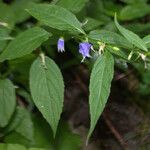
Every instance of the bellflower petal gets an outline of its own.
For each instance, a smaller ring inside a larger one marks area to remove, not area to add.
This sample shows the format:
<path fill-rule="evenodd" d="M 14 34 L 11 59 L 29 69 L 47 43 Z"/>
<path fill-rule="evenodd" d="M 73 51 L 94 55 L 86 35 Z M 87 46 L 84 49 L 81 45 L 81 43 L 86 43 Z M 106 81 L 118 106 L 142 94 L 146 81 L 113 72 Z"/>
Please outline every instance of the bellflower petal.
<path fill-rule="evenodd" d="M 90 51 L 92 47 L 93 46 L 89 43 L 87 42 L 83 42 L 79 44 L 79 53 L 81 53 L 83 57 L 82 63 L 86 57 L 92 57 L 90 55 Z"/>
<path fill-rule="evenodd" d="M 65 46 L 64 39 L 63 38 L 59 38 L 58 43 L 57 41 L 57 46 L 58 52 L 64 52 L 65 50 Z"/>

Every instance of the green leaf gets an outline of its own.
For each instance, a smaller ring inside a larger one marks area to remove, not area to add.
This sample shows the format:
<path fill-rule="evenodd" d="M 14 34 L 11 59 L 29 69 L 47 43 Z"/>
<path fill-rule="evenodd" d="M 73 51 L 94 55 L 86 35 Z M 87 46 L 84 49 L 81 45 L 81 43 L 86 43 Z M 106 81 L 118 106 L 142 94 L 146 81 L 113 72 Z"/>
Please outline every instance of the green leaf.
<path fill-rule="evenodd" d="M 8 41 L 8 40 L 12 40 L 13 38 L 9 36 L 9 34 L 11 30 L 7 29 L 9 28 L 4 27 L 0 27 L 0 51 L 1 53 L 6 46 Z"/>
<path fill-rule="evenodd" d="M 6 144 L 0 144 L 0 150 L 6 150 Z"/>
<path fill-rule="evenodd" d="M 19 125 L 20 124 L 22 119 L 24 119 L 25 115 L 24 117 L 24 112 L 23 112 L 21 107 L 17 107 L 15 112 L 11 120 L 8 125 L 5 129 L 4 133 L 7 134 L 12 131 L 16 129 Z"/>
<path fill-rule="evenodd" d="M 137 5 L 126 6 L 121 10 L 120 15 L 120 19 L 123 20 L 132 20 L 138 18 L 143 17 L 148 14 L 150 13 L 150 5 L 143 4 L 139 4 Z"/>
<path fill-rule="evenodd" d="M 134 4 L 134 5 L 138 4 L 142 4 L 147 2 L 147 0 L 122 0 L 122 2 L 129 4 Z"/>
<path fill-rule="evenodd" d="M 47 149 L 39 148 L 30 148 L 27 150 L 45 150 Z"/>
<path fill-rule="evenodd" d="M 32 111 L 34 107 L 34 103 L 33 103 L 31 95 L 25 90 L 20 88 L 21 89 L 17 90 L 17 94 L 22 97 L 25 101 L 26 102 L 28 103 L 27 109 L 30 111 L 31 109 Z M 28 73 L 29 73 L 29 72 L 28 71 Z"/>
<path fill-rule="evenodd" d="M 29 147 L 34 143 L 29 140 L 25 138 L 25 137 L 18 133 L 14 131 L 13 131 L 8 134 L 4 136 L 4 140 L 2 140 L 6 143 L 10 143 L 19 144 Z"/>
<path fill-rule="evenodd" d="M 4 28 L 1 28 L 0 26 L 0 41 L 10 40 L 14 39 L 13 38 L 9 36 L 9 34 L 8 29 Z"/>
<path fill-rule="evenodd" d="M 24 10 L 26 9 L 30 7 L 32 7 L 30 6 L 34 3 L 32 2 L 37 2 L 41 0 L 21 0 L 17 1 L 19 0 L 14 0 L 11 5 L 11 7 L 14 13 L 15 18 L 14 18 L 16 23 L 19 23 L 24 21 L 30 17 L 30 15 Z"/>
<path fill-rule="evenodd" d="M 5 127 L 8 123 L 15 109 L 16 103 L 15 91 L 14 86 L 11 82 L 10 80 L 6 79 L 2 80 L 0 80 L 0 127 Z"/>
<path fill-rule="evenodd" d="M 115 14 L 115 19 L 114 19 L 116 26 L 123 36 L 131 43 L 137 47 L 145 51 L 148 51 L 146 46 L 144 42 L 139 36 L 132 32 L 126 29 L 120 25 L 119 24 L 117 20 L 117 18 Z"/>
<path fill-rule="evenodd" d="M 14 15 L 12 10 L 11 9 L 10 5 L 6 5 L 5 3 L 0 2 L 0 25 L 2 25 L 9 28 L 13 28 L 14 26 L 14 22 L 15 24 L 14 19 Z"/>
<path fill-rule="evenodd" d="M 7 41 L 6 40 L 4 41 L 0 41 L 0 54 L 3 50 L 7 45 Z"/>
<path fill-rule="evenodd" d="M 0 62 L 5 61 L 3 60 L 9 59 L 7 60 L 18 58 L 26 55 L 30 53 L 37 48 L 45 41 L 49 38 L 49 33 L 47 32 L 43 29 L 38 27 L 34 27 L 34 28 L 29 29 L 25 31 L 19 35 L 12 41 L 11 41 L 3 52 L 0 56 Z"/>
<path fill-rule="evenodd" d="M 10 60 L 8 63 L 12 74 L 15 76 L 14 81 L 15 82 L 19 83 L 23 85 L 25 89 L 28 88 L 29 74 L 30 68 L 32 63 L 35 59 L 37 56 L 35 54 L 31 53 L 32 54 L 29 54 L 17 59 Z M 18 93 L 18 90 L 17 91 Z"/>
<path fill-rule="evenodd" d="M 53 149 L 53 144 L 54 142 L 52 131 L 49 125 L 46 121 L 41 115 L 42 114 L 37 113 L 39 114 L 37 114 L 33 116 L 34 130 L 34 143 L 33 147 L 37 147 L 44 148 L 47 150 L 47 149 L 49 150 Z"/>
<path fill-rule="evenodd" d="M 110 31 L 102 30 L 93 30 L 95 31 L 91 31 L 88 36 L 90 39 L 103 42 L 106 43 L 114 45 L 118 47 L 129 48 L 133 48 L 132 44 L 131 44 L 123 37 L 116 33 Z"/>
<path fill-rule="evenodd" d="M 60 71 L 54 61 L 47 57 L 46 56 L 45 61 L 46 68 L 42 65 L 43 61 L 42 63 L 39 57 L 32 65 L 30 72 L 30 85 L 31 93 L 34 102 L 37 107 L 49 124 L 50 124 L 53 131 L 54 136 L 55 136 L 57 129 L 58 124 L 62 110 L 63 105 L 64 91 L 64 85 L 62 76 Z"/>
<path fill-rule="evenodd" d="M 33 140 L 34 134 L 33 121 L 32 123 L 31 117 L 29 111 L 26 110 L 26 109 L 19 107 L 21 108 L 18 108 L 20 112 L 17 113 L 22 113 L 19 115 L 22 115 L 21 121 L 20 122 L 16 128 L 15 129 L 16 132 L 23 136 L 27 139 L 31 141 Z"/>
<path fill-rule="evenodd" d="M 17 144 L 7 144 L 7 149 L 5 150 L 27 150 L 24 146 Z"/>
<path fill-rule="evenodd" d="M 58 0 L 56 3 L 56 4 L 69 10 L 75 13 L 77 13 L 82 10 L 83 6 L 84 7 L 88 0 Z"/>
<path fill-rule="evenodd" d="M 79 135 L 72 133 L 67 124 L 64 123 L 66 122 L 62 122 L 59 127 L 58 129 L 58 133 L 56 137 L 56 144 L 54 146 L 56 149 L 61 150 L 81 150 L 81 139 Z"/>
<path fill-rule="evenodd" d="M 87 140 L 89 139 L 93 131 L 100 116 L 103 111 L 108 98 L 110 92 L 111 82 L 113 77 L 114 71 L 114 60 L 112 56 L 108 51 L 101 56 L 98 57 L 96 61 L 92 70 L 90 81 L 89 91 L 90 91 L 89 101 L 90 109 L 90 119 L 91 117 L 90 129 L 89 131 Z"/>
<path fill-rule="evenodd" d="M 148 48 L 150 48 L 150 35 L 148 35 L 144 37 L 143 40 L 147 47 Z"/>
<path fill-rule="evenodd" d="M 145 33 L 150 33 L 150 23 L 129 23 L 131 24 L 126 24 L 126 28 L 133 31 L 135 33 L 140 35 L 145 36 Z"/>
<path fill-rule="evenodd" d="M 47 149 L 39 148 L 30 148 L 28 149 L 23 146 L 24 145 L 16 144 L 0 144 L 0 150 L 45 150 Z"/>
<path fill-rule="evenodd" d="M 22 146 L 17 144 L 0 144 L 0 150 L 22 150 L 26 150 L 25 147 Z M 22 149 L 20 149 L 20 148 L 21 148 Z"/>
<path fill-rule="evenodd" d="M 85 34 L 85 33 L 81 27 L 81 24 L 76 17 L 76 16 L 66 9 L 62 7 L 56 5 L 42 4 L 35 4 L 37 5 L 33 5 L 32 8 L 28 9 L 27 11 L 34 17 L 46 25 L 50 27 L 55 28 L 61 30 L 66 30 L 72 33 L 80 33 Z"/>
<path fill-rule="evenodd" d="M 128 56 L 130 53 L 121 49 L 117 47 L 115 47 L 107 46 L 106 49 L 111 53 L 124 59 L 127 61 L 128 61 Z"/>
<path fill-rule="evenodd" d="M 93 18 L 88 17 L 86 18 L 87 22 L 85 25 L 83 25 L 84 30 L 89 31 L 93 29 L 100 27 L 99 26 L 104 24 L 104 23 L 100 21 Z"/>

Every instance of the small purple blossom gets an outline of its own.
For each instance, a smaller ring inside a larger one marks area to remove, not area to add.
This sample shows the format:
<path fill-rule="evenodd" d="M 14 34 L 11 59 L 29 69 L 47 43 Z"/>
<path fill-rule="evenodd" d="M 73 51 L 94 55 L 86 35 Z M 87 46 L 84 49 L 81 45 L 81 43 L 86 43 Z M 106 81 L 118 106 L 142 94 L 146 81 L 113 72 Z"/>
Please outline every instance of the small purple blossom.
<path fill-rule="evenodd" d="M 63 38 L 59 38 L 58 43 L 57 41 L 57 46 L 58 52 L 64 52 L 65 50 L 65 46 L 64 39 Z"/>
<path fill-rule="evenodd" d="M 81 53 L 83 57 L 82 62 L 83 62 L 86 57 L 91 57 L 90 54 L 89 54 L 92 47 L 93 46 L 89 43 L 87 42 L 83 42 L 79 44 L 79 53 Z"/>

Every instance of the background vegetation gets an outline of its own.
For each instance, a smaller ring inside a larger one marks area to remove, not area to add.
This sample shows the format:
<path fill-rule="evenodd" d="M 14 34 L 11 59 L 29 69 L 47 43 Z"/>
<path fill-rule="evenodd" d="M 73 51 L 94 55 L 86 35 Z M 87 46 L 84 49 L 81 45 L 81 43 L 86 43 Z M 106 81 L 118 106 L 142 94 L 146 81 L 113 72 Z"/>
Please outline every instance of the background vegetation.
<path fill-rule="evenodd" d="M 0 0 L 0 150 L 86 150 L 150 150 L 150 145 L 150 50 L 150 5 L 148 0 L 52 0 Z M 79 51 L 79 45 L 85 41 L 91 43 L 94 50 L 90 50 L 91 57 L 86 57 L 83 63 L 81 61 L 83 57 Z M 58 52 L 57 43 L 61 36 L 65 42 L 65 53 Z"/>

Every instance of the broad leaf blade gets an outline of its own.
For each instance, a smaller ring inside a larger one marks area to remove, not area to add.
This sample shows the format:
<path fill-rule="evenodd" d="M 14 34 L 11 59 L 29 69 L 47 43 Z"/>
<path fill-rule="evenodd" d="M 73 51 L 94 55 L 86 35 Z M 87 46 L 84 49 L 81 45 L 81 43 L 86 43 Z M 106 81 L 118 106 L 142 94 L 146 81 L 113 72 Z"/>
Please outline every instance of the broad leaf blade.
<path fill-rule="evenodd" d="M 41 148 L 30 148 L 27 150 L 45 150 L 47 149 Z"/>
<path fill-rule="evenodd" d="M 37 5 L 33 5 L 32 8 L 28 9 L 27 11 L 34 17 L 43 23 L 49 26 L 50 27 L 61 30 L 65 30 L 70 32 L 73 33 L 80 33 L 85 34 L 85 33 L 81 27 L 81 24 L 75 16 L 75 15 L 71 13 L 71 12 L 64 8 L 56 5 L 42 4 L 35 4 Z"/>
<path fill-rule="evenodd" d="M 65 8 L 75 13 L 78 13 L 81 9 L 82 11 L 83 6 L 84 7 L 88 0 L 58 0 L 56 3 L 56 4 Z"/>
<path fill-rule="evenodd" d="M 55 137 L 58 124 L 62 110 L 63 105 L 64 89 L 64 85 L 62 76 L 60 71 L 54 61 L 47 57 L 46 57 L 45 61 L 47 69 L 46 69 L 42 66 L 40 58 L 37 59 L 32 65 L 30 72 L 30 84 L 31 94 L 33 98 L 33 100 L 35 104 L 44 117 L 51 126 L 52 129 Z"/>
<path fill-rule="evenodd" d="M 113 77 L 114 69 L 114 60 L 112 55 L 108 52 L 107 52 L 103 55 L 98 57 L 98 58 L 96 61 L 92 70 L 90 81 L 89 91 L 90 91 L 89 101 L 90 109 L 90 119 L 91 117 L 90 129 L 89 131 L 87 140 L 89 139 L 94 129 L 99 118 L 101 114 L 104 109 L 106 103 L 110 92 L 111 82 Z"/>
<path fill-rule="evenodd" d="M 0 144 L 0 150 L 47 150 L 43 148 L 31 148 L 27 149 L 25 146 L 18 144 Z"/>
<path fill-rule="evenodd" d="M 10 5 L 8 5 L 0 1 L 0 24 L 4 26 L 9 28 L 13 28 L 15 23 L 14 20 L 14 15 Z"/>
<path fill-rule="evenodd" d="M 23 136 L 18 133 L 14 131 L 10 132 L 9 134 L 5 135 L 4 140 L 5 143 L 15 143 L 23 145 L 29 147 L 33 144 L 33 141 L 30 141 Z"/>
<path fill-rule="evenodd" d="M 116 26 L 123 36 L 131 43 L 137 47 L 145 51 L 148 51 L 146 46 L 144 42 L 139 36 L 132 32 L 126 29 L 120 25 L 119 24 L 117 20 L 117 18 L 115 14 L 115 19 L 114 19 Z"/>
<path fill-rule="evenodd" d="M 142 4 L 137 4 L 135 5 L 128 5 L 123 8 L 120 13 L 120 19 L 123 20 L 132 20 L 138 18 L 143 17 L 148 14 L 150 13 L 150 5 Z"/>
<path fill-rule="evenodd" d="M 27 139 L 31 141 L 33 141 L 34 133 L 33 123 L 31 117 L 30 113 L 25 109 L 20 107 L 18 107 L 18 113 L 22 113 L 17 115 L 23 116 L 22 117 L 21 120 L 17 127 L 15 129 L 16 132 L 23 136 Z"/>
<path fill-rule="evenodd" d="M 8 145 L 1 143 L 0 144 L 0 150 L 8 150 L 6 149 L 7 147 L 6 146 Z"/>
<path fill-rule="evenodd" d="M 148 35 L 144 37 L 143 40 L 147 47 L 148 48 L 150 48 L 150 35 Z"/>
<path fill-rule="evenodd" d="M 6 80 L 0 80 L 0 127 L 5 127 L 8 123 L 14 111 L 16 103 L 15 92 L 15 91 L 14 87 L 10 80 L 4 79 Z"/>
<path fill-rule="evenodd" d="M 123 51 L 125 50 L 115 47 L 106 47 L 106 51 L 107 50 L 114 55 L 121 57 L 121 58 L 126 60 L 127 62 L 128 60 L 128 55 L 131 54 L 127 51 Z"/>
<path fill-rule="evenodd" d="M 118 47 L 129 48 L 133 48 L 132 44 L 129 43 L 125 38 L 118 34 L 114 32 L 103 30 L 93 30 L 95 31 L 91 31 L 88 36 L 90 39 L 103 42 L 106 43 L 114 45 Z"/>
<path fill-rule="evenodd" d="M 27 150 L 23 145 L 15 144 L 7 144 L 7 149 L 5 150 Z"/>
<path fill-rule="evenodd" d="M 87 20 L 87 23 L 83 25 L 84 30 L 86 31 L 90 31 L 95 29 L 99 27 L 99 26 L 104 24 L 104 22 L 100 21 L 90 17 L 88 17 L 84 20 Z"/>
<path fill-rule="evenodd" d="M 135 5 L 138 4 L 142 4 L 147 2 L 147 0 L 123 0 L 122 2 L 129 4 Z"/>
<path fill-rule="evenodd" d="M 16 23 L 20 23 L 24 21 L 29 18 L 30 18 L 30 14 L 27 13 L 25 9 L 26 9 L 32 6 L 32 4 L 38 2 L 42 0 L 21 0 L 17 1 L 19 0 L 14 0 L 11 5 L 11 7 L 13 11 L 15 17 L 14 18 Z"/>
<path fill-rule="evenodd" d="M 37 48 L 45 41 L 49 38 L 49 33 L 47 32 L 43 29 L 38 27 L 34 27 L 34 28 L 29 29 L 25 31 L 19 35 L 12 41 L 9 43 L 7 47 L 0 56 L 0 62 L 5 61 L 3 60 L 9 59 L 7 60 L 18 58 L 26 55 L 30 53 Z"/>
<path fill-rule="evenodd" d="M 54 148 L 58 150 L 81 150 L 81 137 L 79 135 L 75 134 L 70 130 L 68 125 L 64 122 L 61 122 L 59 127 L 58 129 L 58 133 L 56 137 L 56 141 L 54 145 Z"/>
<path fill-rule="evenodd" d="M 12 40 L 13 39 L 10 35 L 9 37 L 9 30 L 6 28 L 1 28 L 0 26 L 0 41 Z"/>

